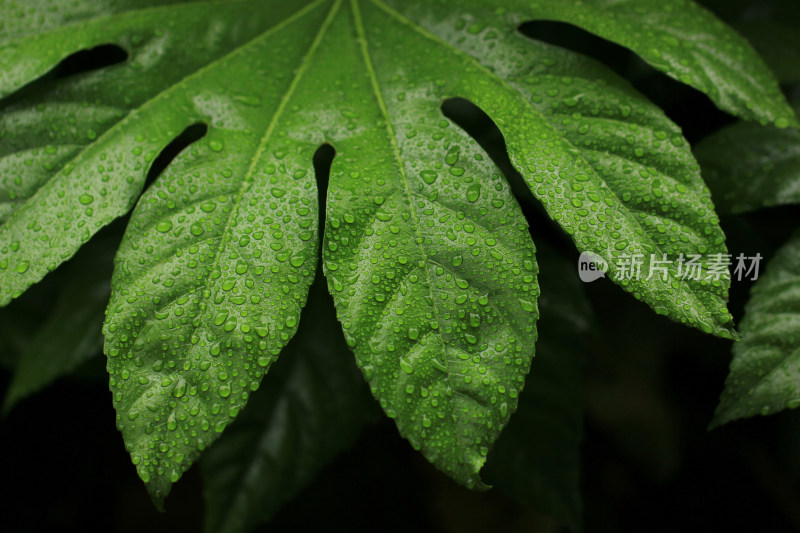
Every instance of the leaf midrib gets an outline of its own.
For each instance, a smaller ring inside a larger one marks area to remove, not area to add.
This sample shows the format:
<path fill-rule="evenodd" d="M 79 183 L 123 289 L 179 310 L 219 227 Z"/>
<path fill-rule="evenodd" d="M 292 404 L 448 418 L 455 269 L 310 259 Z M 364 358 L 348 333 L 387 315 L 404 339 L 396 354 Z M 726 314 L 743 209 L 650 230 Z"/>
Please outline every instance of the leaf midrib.
<path fill-rule="evenodd" d="M 410 185 L 405 170 L 401 153 L 390 118 L 370 56 L 366 34 L 357 0 L 351 0 L 354 21 L 363 58 L 375 97 L 386 125 L 387 133 L 402 180 L 406 196 L 409 202 L 409 209 L 417 238 L 416 243 L 423 243 L 418 215 L 412 201 L 412 195 Z M 430 260 L 423 245 L 419 244 L 417 246 L 423 256 L 425 264 L 424 269 L 427 281 L 428 294 L 431 299 L 434 317 L 438 323 L 439 317 L 439 312 L 433 292 L 432 282 L 428 268 Z M 455 398 L 452 396 L 450 410 L 456 430 L 454 432 L 461 450 L 470 450 L 470 446 L 465 444 L 462 433 L 459 429 L 461 426 L 459 417 L 456 413 Z M 452 373 L 449 368 L 448 343 L 442 338 L 442 344 L 444 364 L 447 369 L 447 382 L 451 395 L 456 390 L 452 382 Z M 470 471 L 472 466 L 469 462 L 465 461 L 464 468 Z"/>
<path fill-rule="evenodd" d="M 238 185 L 236 196 L 233 201 L 233 205 L 223 226 L 222 237 L 215 252 L 215 259 L 210 269 L 204 285 L 207 286 L 211 283 L 214 273 L 218 267 L 222 252 L 227 243 L 228 234 L 231 229 L 231 223 L 238 213 L 243 198 L 254 178 L 256 167 L 260 161 L 278 122 L 294 94 L 326 32 L 338 10 L 342 0 L 336 0 L 301 62 L 300 66 L 296 71 L 291 83 L 274 114 L 267 129 L 261 139 L 245 175 Z M 319 0 L 311 5 L 315 6 L 326 0 Z M 199 302 L 201 306 L 208 298 L 205 298 Z M 199 324 L 193 328 L 194 332 L 199 328 Z"/>

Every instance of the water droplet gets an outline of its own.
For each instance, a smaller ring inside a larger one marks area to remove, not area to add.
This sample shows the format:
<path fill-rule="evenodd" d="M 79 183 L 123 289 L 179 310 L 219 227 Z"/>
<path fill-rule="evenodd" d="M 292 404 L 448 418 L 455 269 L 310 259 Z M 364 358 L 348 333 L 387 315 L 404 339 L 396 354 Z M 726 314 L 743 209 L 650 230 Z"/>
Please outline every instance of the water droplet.
<path fill-rule="evenodd" d="M 402 358 L 400 360 L 400 366 L 403 371 L 408 374 L 413 374 L 414 370 L 413 366 L 406 360 Z"/>
<path fill-rule="evenodd" d="M 466 195 L 468 201 L 474 203 L 479 199 L 480 195 L 480 184 L 476 183 L 470 185 L 467 190 Z"/>
<path fill-rule="evenodd" d="M 436 180 L 438 178 L 438 174 L 434 171 L 430 170 L 425 170 L 421 172 L 421 176 L 424 182 L 428 184 L 433 184 Z"/>

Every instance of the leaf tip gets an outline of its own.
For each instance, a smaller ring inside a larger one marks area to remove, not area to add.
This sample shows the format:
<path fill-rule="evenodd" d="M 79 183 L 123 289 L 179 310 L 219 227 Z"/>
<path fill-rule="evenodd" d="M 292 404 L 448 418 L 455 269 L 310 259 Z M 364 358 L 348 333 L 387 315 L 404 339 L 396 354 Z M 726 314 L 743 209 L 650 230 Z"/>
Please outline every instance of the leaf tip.
<path fill-rule="evenodd" d="M 727 311 L 727 306 L 723 303 L 711 313 L 710 321 L 704 318 L 696 318 L 694 324 L 699 329 L 704 332 L 720 338 L 736 341 L 740 340 L 740 336 L 736 329 L 732 315 Z"/>
<path fill-rule="evenodd" d="M 6 418 L 14 408 L 18 405 L 20 401 L 26 398 L 29 394 L 24 391 L 22 387 L 19 386 L 19 381 L 16 374 L 15 374 L 3 399 L 2 405 L 0 408 L 0 416 Z"/>
<path fill-rule="evenodd" d="M 776 118 L 773 122 L 774 126 L 779 129 L 785 129 L 789 128 L 796 129 L 800 129 L 800 120 L 796 114 L 789 109 L 790 112 L 783 116 Z"/>
<path fill-rule="evenodd" d="M 147 484 L 147 490 L 153 504 L 157 511 L 161 513 L 165 513 L 165 501 L 169 491 L 168 489 L 166 493 L 158 489 L 153 487 L 151 484 Z"/>
<path fill-rule="evenodd" d="M 715 333 L 716 336 L 725 339 L 731 340 L 737 342 L 741 340 L 741 336 L 734 326 L 732 321 L 727 324 L 720 326 Z"/>
<path fill-rule="evenodd" d="M 487 484 L 480 479 L 479 478 L 477 482 L 473 487 L 472 485 L 471 489 L 477 492 L 485 492 L 493 488 L 493 486 L 488 484 Z"/>
<path fill-rule="evenodd" d="M 139 470 L 139 476 L 145 483 L 146 489 L 155 508 L 161 513 L 165 513 L 165 501 L 171 490 L 173 482 L 169 479 L 156 473 L 151 477 L 149 473 Z"/>
<path fill-rule="evenodd" d="M 485 456 L 480 456 L 475 458 L 471 461 L 467 461 L 469 472 L 463 477 L 455 477 L 454 479 L 460 484 L 471 490 L 478 492 L 484 492 L 491 489 L 493 485 L 486 484 L 481 477 L 481 470 L 482 470 L 486 460 Z"/>
<path fill-rule="evenodd" d="M 15 388 L 10 387 L 5 396 L 3 400 L 2 405 L 0 408 L 0 415 L 4 418 L 8 417 L 8 416 L 16 404 L 18 400 L 17 395 L 13 394 Z"/>
<path fill-rule="evenodd" d="M 738 417 L 731 413 L 729 409 L 723 408 L 721 403 L 717 408 L 714 414 L 710 423 L 708 424 L 707 431 L 712 431 L 734 420 Z"/>

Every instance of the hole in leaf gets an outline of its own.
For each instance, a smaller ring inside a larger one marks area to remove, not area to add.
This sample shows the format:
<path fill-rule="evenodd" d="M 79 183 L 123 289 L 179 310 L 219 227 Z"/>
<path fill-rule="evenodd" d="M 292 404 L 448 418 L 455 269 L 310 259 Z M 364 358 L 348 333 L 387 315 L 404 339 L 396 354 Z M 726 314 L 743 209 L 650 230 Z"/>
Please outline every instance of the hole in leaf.
<path fill-rule="evenodd" d="M 527 37 L 546 42 L 593 58 L 606 65 L 620 75 L 629 79 L 636 79 L 631 74 L 641 68 L 650 69 L 649 65 L 628 49 L 622 46 L 602 38 L 569 23 L 543 20 L 525 22 L 519 26 L 518 31 Z"/>
<path fill-rule="evenodd" d="M 670 119 L 681 127 L 687 140 L 692 143 L 732 121 L 732 117 L 717 108 L 711 100 L 703 93 L 670 77 L 664 73 L 654 68 L 629 49 L 568 23 L 553 21 L 529 21 L 520 25 L 518 31 L 527 37 L 538 40 L 590 57 L 607 66 L 618 75 L 625 79 L 657 106 L 661 108 Z"/>
<path fill-rule="evenodd" d="M 320 227 L 324 227 L 326 202 L 331 166 L 336 153 L 332 145 L 325 143 L 316 150 L 313 159 L 313 163 L 318 189 L 318 196 L 320 219 Z"/>
<path fill-rule="evenodd" d="M 484 111 L 470 101 L 463 98 L 452 98 L 445 101 L 441 107 L 442 113 L 477 141 L 504 175 L 531 228 L 535 230 L 537 240 L 543 238 L 558 244 L 570 244 L 567 236 L 556 223 L 552 221 L 540 203 L 533 195 L 524 179 L 511 163 L 504 138 L 498 127 Z"/>
<path fill-rule="evenodd" d="M 145 183 L 144 189 L 147 189 L 152 182 L 156 179 L 177 156 L 182 151 L 188 146 L 204 137 L 208 130 L 208 126 L 203 123 L 197 123 L 188 127 L 177 137 L 165 147 L 153 162 L 148 172 Z"/>
<path fill-rule="evenodd" d="M 86 50 L 82 50 L 71 55 L 60 62 L 53 70 L 53 74 L 56 79 L 64 78 L 82 73 L 100 69 L 124 62 L 129 58 L 128 52 L 120 46 L 113 44 L 105 44 Z"/>
<path fill-rule="evenodd" d="M 64 59 L 45 74 L 21 87 L 0 100 L 0 111 L 5 109 L 28 97 L 41 98 L 46 95 L 58 85 L 59 80 L 80 74 L 108 67 L 126 61 L 129 57 L 128 52 L 120 46 L 112 44 L 107 44 L 76 52 Z"/>

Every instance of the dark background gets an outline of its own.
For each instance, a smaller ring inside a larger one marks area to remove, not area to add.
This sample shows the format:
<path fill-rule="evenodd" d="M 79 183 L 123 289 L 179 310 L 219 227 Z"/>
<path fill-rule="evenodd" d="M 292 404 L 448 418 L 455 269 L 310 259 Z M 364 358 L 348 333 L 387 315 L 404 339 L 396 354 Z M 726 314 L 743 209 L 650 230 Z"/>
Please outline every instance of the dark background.
<path fill-rule="evenodd" d="M 585 531 L 800 531 L 800 412 L 790 412 L 735 422 L 714 431 L 706 431 L 727 375 L 731 343 L 679 326 L 657 315 L 605 279 L 586 286 L 603 333 L 602 341 L 586 356 L 584 438 L 581 452 Z M 83 366 L 77 374 L 22 402 L 0 424 L 0 466 L 4 531 L 80 530 L 89 531 L 201 531 L 203 506 L 199 471 L 193 467 L 174 488 L 164 515 L 156 512 L 134 470 L 116 427 L 102 357 Z M 264 531 L 328 530 L 333 531 L 559 531 L 552 518 L 521 505 L 497 490 L 478 494 L 459 487 L 437 471 L 398 436 L 394 423 L 386 419 L 369 427 L 354 446 L 322 471 L 317 480 L 286 506 Z M 533 21 L 521 29 L 526 34 L 594 56 L 614 68 L 668 113 L 692 143 L 732 121 L 703 95 L 656 72 L 627 51 L 566 25 Z M 509 175 L 530 222 L 536 242 L 547 241 L 576 261 L 575 249 L 519 183 L 505 158 L 502 138 L 487 118 L 462 102 L 450 102 L 443 111 L 475 135 Z M 731 253 L 761 253 L 767 260 L 800 223 L 800 210 L 787 207 L 722 220 Z M 115 59 L 113 48 L 82 54 L 64 63 L 56 74 L 62 77 Z M 769 9 L 770 2 L 726 2 L 720 14 L 734 23 L 748 9 Z M 751 284 L 733 281 L 730 307 L 738 323 Z M 43 283 L 26 296 L 33 307 L 45 308 L 54 281 Z M 183 145 L 204 132 L 189 132 L 188 137 L 168 149 L 160 160 L 165 165 Z M 0 394 L 4 394 L 11 375 L 7 367 L 0 370 Z M 322 167 L 331 154 L 319 153 Z"/>

